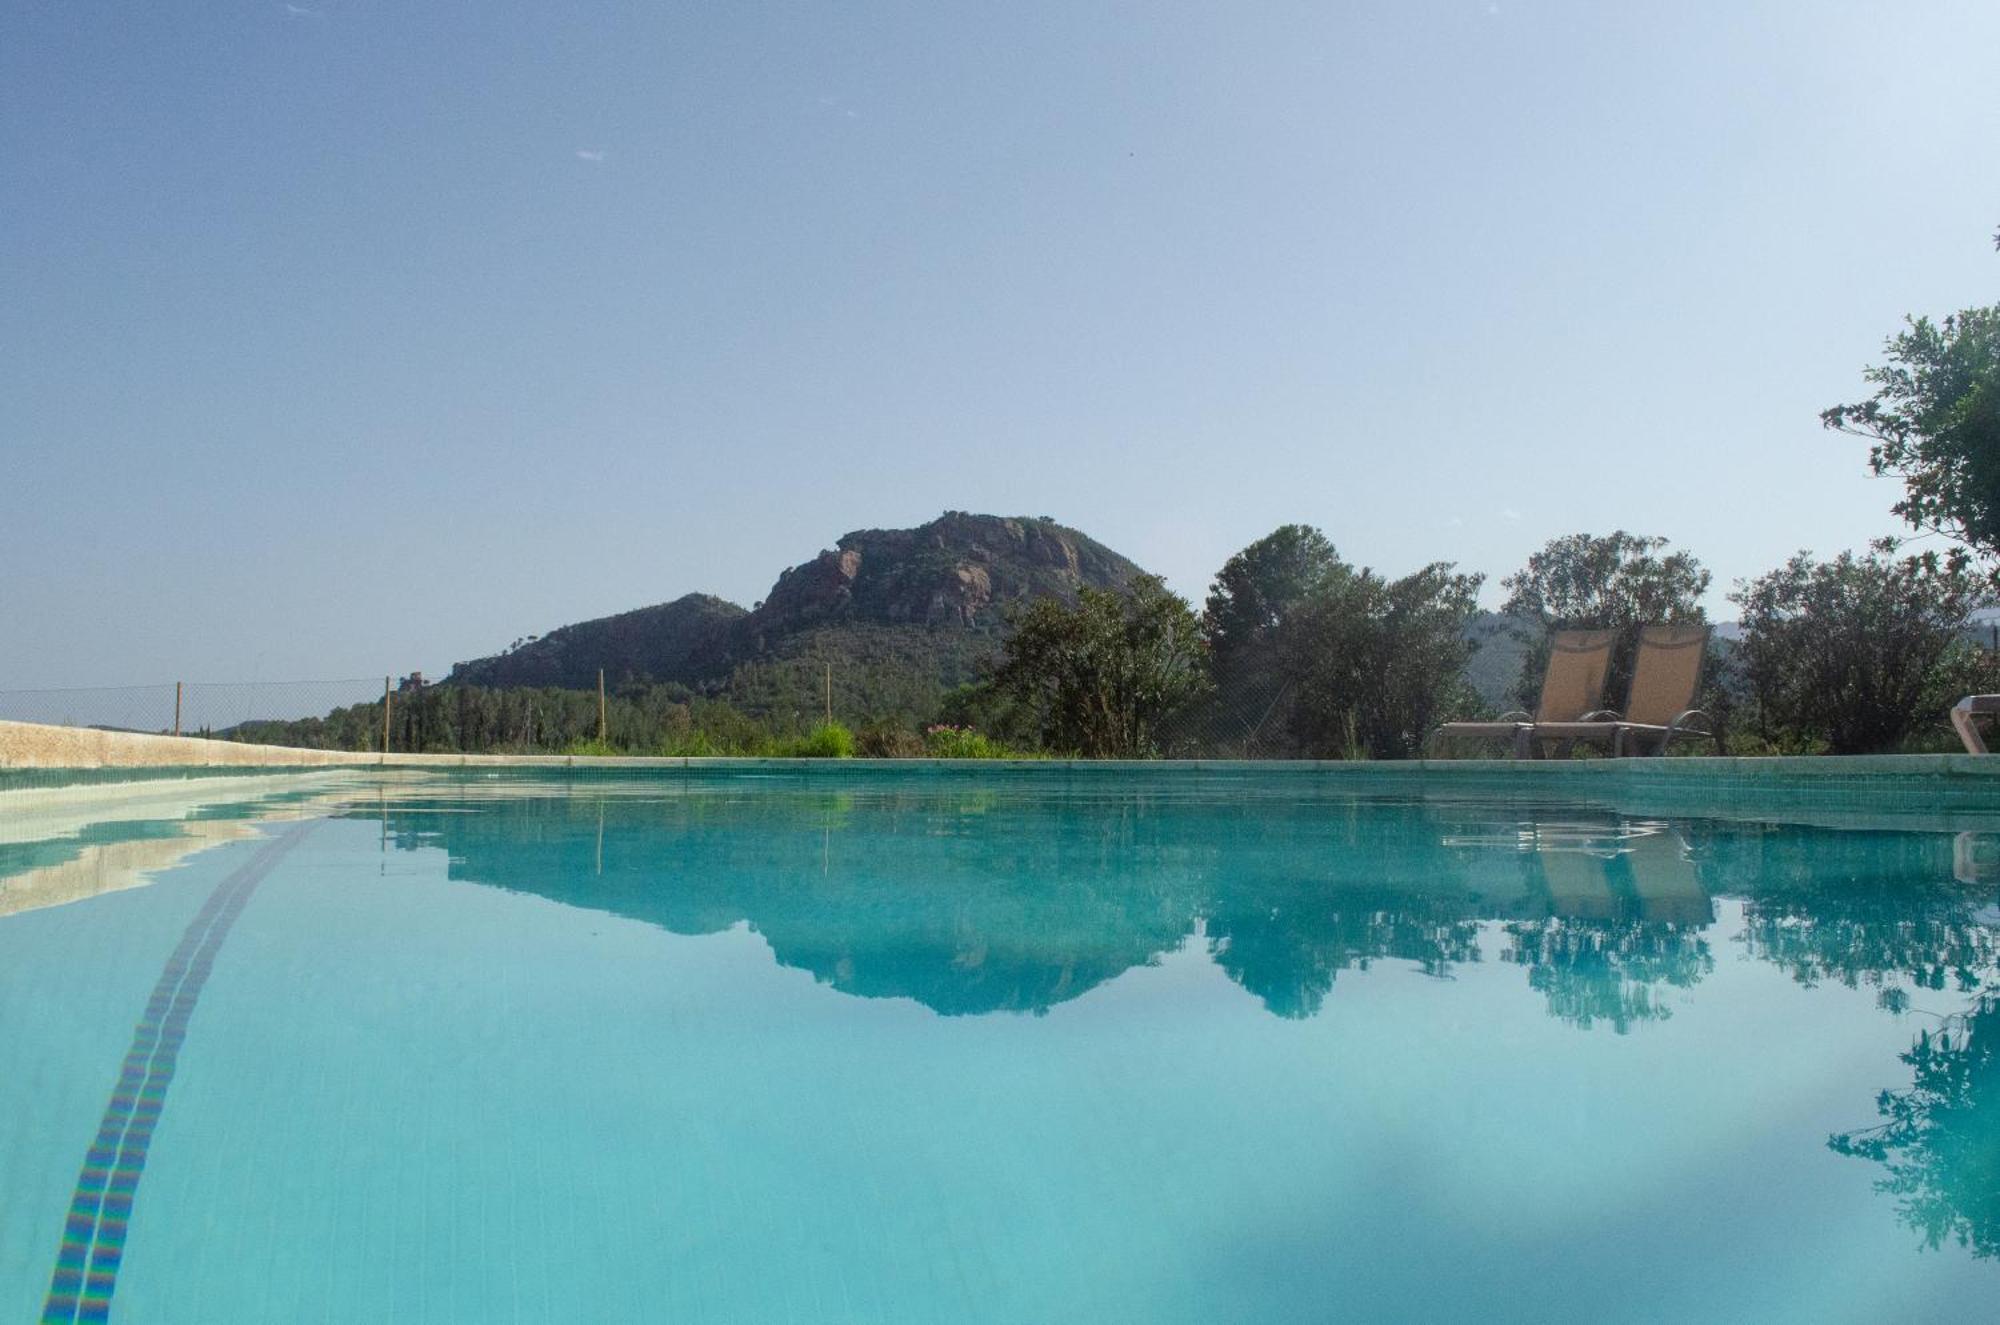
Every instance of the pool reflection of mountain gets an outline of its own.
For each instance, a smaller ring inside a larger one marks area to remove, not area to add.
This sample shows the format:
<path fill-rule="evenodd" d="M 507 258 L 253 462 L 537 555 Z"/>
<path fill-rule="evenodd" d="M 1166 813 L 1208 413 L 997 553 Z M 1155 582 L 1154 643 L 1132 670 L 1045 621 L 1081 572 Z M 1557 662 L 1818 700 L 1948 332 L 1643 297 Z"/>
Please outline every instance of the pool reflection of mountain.
<path fill-rule="evenodd" d="M 1712 968 L 1713 896 L 1744 898 L 1746 949 L 1802 981 L 1973 990 L 1996 960 L 1996 933 L 1977 915 L 1992 891 L 1954 879 L 1954 844 L 1948 835 L 1637 821 L 1567 812 L 1557 823 L 1498 806 L 1247 799 L 1239 803 L 1141 795 L 1104 799 L 954 790 L 646 798 L 584 792 L 538 799 L 411 801 L 386 807 L 388 837 L 400 848 L 444 848 L 451 875 L 698 935 L 748 922 L 778 959 L 849 995 L 912 998 L 945 1015 L 1045 1010 L 1176 948 L 1199 931 L 1218 966 L 1278 1016 L 1311 1016 L 1343 971 L 1395 959 L 1438 977 L 1482 958 L 1481 929 L 1498 933 L 1498 959 L 1520 965 L 1560 1019 L 1619 1031 L 1668 1014 L 1659 993 L 1699 982 Z"/>

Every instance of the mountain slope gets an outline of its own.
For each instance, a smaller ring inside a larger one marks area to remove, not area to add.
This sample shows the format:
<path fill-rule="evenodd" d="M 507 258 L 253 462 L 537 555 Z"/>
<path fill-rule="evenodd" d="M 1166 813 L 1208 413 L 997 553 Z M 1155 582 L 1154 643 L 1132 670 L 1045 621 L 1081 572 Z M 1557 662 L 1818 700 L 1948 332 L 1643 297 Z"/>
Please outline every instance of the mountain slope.
<path fill-rule="evenodd" d="M 747 613 L 742 607 L 710 595 L 690 594 L 670 602 L 565 626 L 524 642 L 500 654 L 455 665 L 448 679 L 456 683 L 497 687 L 550 686 L 594 689 L 600 667 L 612 684 L 635 679 L 678 679 L 690 673 L 695 653 Z"/>
<path fill-rule="evenodd" d="M 449 681 L 492 686 L 594 686 L 599 667 L 613 683 L 672 682 L 728 693 L 754 711 L 800 706 L 807 691 L 817 696 L 826 667 L 834 668 L 836 690 L 878 702 L 893 696 L 885 711 L 921 715 L 945 689 L 969 679 L 997 649 L 1009 605 L 1047 595 L 1071 601 L 1081 587 L 1118 587 L 1142 572 L 1136 564 L 1080 532 L 1049 520 L 950 512 L 916 529 L 853 531 L 806 563 L 786 569 L 752 612 L 708 595 L 690 595 L 665 604 L 563 627 L 497 655 L 456 665 Z"/>

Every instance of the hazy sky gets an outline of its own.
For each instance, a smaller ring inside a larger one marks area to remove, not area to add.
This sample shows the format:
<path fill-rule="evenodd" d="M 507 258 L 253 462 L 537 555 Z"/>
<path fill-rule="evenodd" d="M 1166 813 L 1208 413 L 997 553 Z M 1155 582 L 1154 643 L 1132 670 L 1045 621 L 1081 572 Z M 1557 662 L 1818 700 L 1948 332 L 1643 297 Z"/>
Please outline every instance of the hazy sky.
<path fill-rule="evenodd" d="M 1673 536 L 1716 571 L 1719 592 L 1803 546 L 1830 553 L 1892 530 L 1893 486 L 1867 477 L 1862 445 L 1821 431 L 1818 410 L 1866 394 L 1859 374 L 1906 311 L 1938 313 L 2000 297 L 1999 4 L 1786 3 L 973 4 L 77 3 L 6 6 L 0 46 L 0 687 L 373 675 L 444 667 L 561 623 L 707 589 L 746 602 L 851 527 L 912 525 L 949 508 L 1056 516 L 1199 594 L 1226 555 L 1287 520 L 1319 524 L 1350 559 L 1398 573 L 1438 558 L 1499 578 L 1551 535 L 1621 527 Z"/>

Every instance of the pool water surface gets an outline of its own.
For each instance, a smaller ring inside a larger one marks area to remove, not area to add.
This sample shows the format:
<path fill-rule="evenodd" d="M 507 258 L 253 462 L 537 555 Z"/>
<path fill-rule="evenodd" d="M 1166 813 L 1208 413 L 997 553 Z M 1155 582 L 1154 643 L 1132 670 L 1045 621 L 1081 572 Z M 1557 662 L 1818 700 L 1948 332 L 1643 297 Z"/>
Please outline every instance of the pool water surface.
<path fill-rule="evenodd" d="M 1715 812 L 1662 818 L 1584 803 L 1354 791 L 1303 776 L 1063 777 L 341 777 L 273 794 L 217 788 L 128 810 L 18 817 L 0 846 L 0 1320 L 174 1322 L 1882 1321 L 1989 1314 L 2000 1280 L 2000 821 Z"/>

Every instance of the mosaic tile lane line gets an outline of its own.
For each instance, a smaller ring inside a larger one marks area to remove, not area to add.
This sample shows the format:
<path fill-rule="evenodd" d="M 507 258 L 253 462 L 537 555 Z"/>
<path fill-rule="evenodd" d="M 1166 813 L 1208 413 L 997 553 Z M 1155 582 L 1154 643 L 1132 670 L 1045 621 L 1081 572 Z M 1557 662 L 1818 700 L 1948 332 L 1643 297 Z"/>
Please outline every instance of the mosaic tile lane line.
<path fill-rule="evenodd" d="M 281 831 L 241 868 L 217 885 L 188 927 L 170 957 L 144 1009 L 97 1132 L 86 1153 L 69 1209 L 41 1320 L 44 1325 L 74 1325 L 107 1321 L 137 1188 L 194 1007 L 224 939 L 252 893 L 278 860 L 319 821 L 307 820 Z"/>

